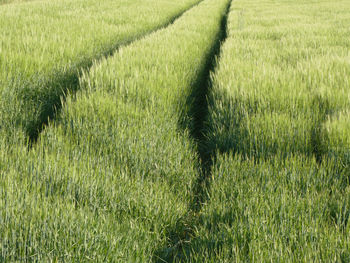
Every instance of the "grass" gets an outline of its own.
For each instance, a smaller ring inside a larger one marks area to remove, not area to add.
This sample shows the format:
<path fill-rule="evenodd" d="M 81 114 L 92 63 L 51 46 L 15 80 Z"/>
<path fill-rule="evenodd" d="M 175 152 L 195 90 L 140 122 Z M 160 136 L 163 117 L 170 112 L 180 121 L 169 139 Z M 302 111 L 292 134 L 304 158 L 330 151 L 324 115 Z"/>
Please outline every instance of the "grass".
<path fill-rule="evenodd" d="M 63 1 L 35 1 L 24 4 L 3 5 L 0 9 L 0 240 L 0 262 L 26 261 L 62 262 L 350 262 L 350 257 L 350 163 L 349 86 L 350 80 L 349 41 L 350 4 L 345 0 L 235 0 L 189 0 L 173 1 L 163 0 Z M 38 139 L 28 148 L 28 137 Z"/>
<path fill-rule="evenodd" d="M 27 1 L 31 1 L 29 0 L 0 0 L 0 5 L 4 4 L 13 3 L 19 3 Z"/>
<path fill-rule="evenodd" d="M 113 55 L 93 64 L 90 70 L 83 73 L 79 81 L 81 89 L 74 95 L 69 95 L 58 119 L 49 124 L 40 136 L 36 144 L 27 152 L 25 144 L 19 142 L 12 145 L 2 142 L 0 154 L 1 188 L 0 219 L 1 261 L 12 261 L 133 262 L 145 262 L 156 261 L 155 251 L 165 248 L 174 235 L 188 229 L 181 222 L 186 215 L 193 199 L 192 188 L 198 172 L 197 157 L 194 143 L 188 132 L 179 127 L 179 122 L 192 122 L 187 116 L 187 99 L 198 74 L 205 67 L 207 58 L 216 42 L 221 29 L 221 22 L 228 0 L 205 0 L 182 16 L 170 26 L 120 49 Z M 173 228 L 179 232 L 173 234 Z"/>
<path fill-rule="evenodd" d="M 348 86 L 350 77 L 348 26 L 350 4 L 345 1 L 276 1 L 238 0 L 233 3 L 229 16 L 228 27 L 228 36 L 221 49 L 218 65 L 212 76 L 212 85 L 209 97 L 209 115 L 207 121 L 207 151 L 212 154 L 214 161 L 211 171 L 210 184 L 206 190 L 207 198 L 195 223 L 194 231 L 185 252 L 185 262 L 350 262 L 349 241 L 349 163 Z"/>
<path fill-rule="evenodd" d="M 148 0 L 144 1 L 131 1 L 125 0 L 111 1 L 77 0 L 79 1 L 65 0 L 61 1 L 35 1 L 24 4 L 14 4 L 2 6 L 0 10 L 0 90 L 1 94 L 0 111 L 0 128 L 10 134 L 15 129 L 23 130 L 30 138 L 35 139 L 49 117 L 53 117 L 57 108 L 61 107 L 61 97 L 70 92 L 74 92 L 78 89 L 79 77 L 82 71 L 92 65 L 93 61 L 109 55 L 118 48 L 170 23 L 190 7 L 199 2 L 199 0 L 161 1 Z"/>
<path fill-rule="evenodd" d="M 191 251 L 188 255 L 187 262 L 348 262 L 350 258 L 349 250 L 350 246 L 349 231 L 350 196 L 349 187 L 345 187 L 340 177 L 344 175 L 336 167 L 337 163 L 329 163 L 319 166 L 315 159 L 306 158 L 299 156 L 286 158 L 283 163 L 277 158 L 267 161 L 262 161 L 258 164 L 253 160 L 245 160 L 238 156 L 230 155 L 219 155 L 213 168 L 211 186 L 209 193 L 210 202 L 203 207 L 194 237 L 191 241 Z"/>
<path fill-rule="evenodd" d="M 211 119 L 209 120 L 213 146 L 223 151 L 232 150 L 248 157 L 265 158 L 275 155 L 287 155 L 302 154 L 310 156 L 323 154 L 327 145 L 322 145 L 321 128 L 325 120 L 346 103 L 346 88 L 349 81 L 349 66 L 345 62 L 348 56 L 348 42 L 344 39 L 349 30 L 344 26 L 349 18 L 347 14 L 348 3 L 339 0 L 336 6 L 326 0 L 307 3 L 303 1 L 281 1 L 278 5 L 271 1 L 265 1 L 257 5 L 255 1 L 236 2 L 231 13 L 229 29 L 229 37 L 222 49 L 223 55 L 213 81 L 214 91 Z M 337 99 L 344 96 L 343 100 Z"/>

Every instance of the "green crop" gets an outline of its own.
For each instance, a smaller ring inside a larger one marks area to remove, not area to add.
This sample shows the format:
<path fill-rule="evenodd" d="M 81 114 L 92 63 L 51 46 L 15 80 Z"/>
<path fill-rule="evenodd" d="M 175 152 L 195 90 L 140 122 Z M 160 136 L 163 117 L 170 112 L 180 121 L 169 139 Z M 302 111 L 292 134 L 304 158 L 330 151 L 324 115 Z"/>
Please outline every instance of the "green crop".
<path fill-rule="evenodd" d="M 192 190 L 198 169 L 194 142 L 186 129 L 182 129 L 179 123 L 191 122 L 186 113 L 187 99 L 215 44 L 221 28 L 220 21 L 227 5 L 227 0 L 206 0 L 187 12 L 172 25 L 120 49 L 112 56 L 95 63 L 80 79 L 80 91 L 68 97 L 59 117 L 44 130 L 35 145 L 28 151 L 22 142 L 11 145 L 1 144 L 0 159 L 1 175 L 0 234 L 2 259 L 6 261 L 16 261 L 133 262 L 147 262 L 157 259 L 157 250 L 163 250 L 181 228 L 184 233 L 188 230 L 181 220 L 186 216 L 193 198 Z"/>
<path fill-rule="evenodd" d="M 208 195 L 210 201 L 203 207 L 199 221 L 196 228 L 195 238 L 191 239 L 187 262 L 339 262 L 348 262 L 350 258 L 350 240 L 348 234 L 349 230 L 350 196 L 349 187 L 345 187 L 343 182 L 339 177 L 343 175 L 336 169 L 337 163 L 329 163 L 319 166 L 314 159 L 306 158 L 299 156 L 289 157 L 282 163 L 277 157 L 272 160 L 257 163 L 253 160 L 245 160 L 239 156 L 219 155 L 212 171 L 211 187 Z"/>
<path fill-rule="evenodd" d="M 93 0 L 58 0 L 7 4 L 0 7 L 0 262 L 332 262 L 350 262 L 350 116 L 350 80 L 349 39 L 350 3 L 346 0 L 144 0 L 97 1 Z"/>
<path fill-rule="evenodd" d="M 32 1 L 30 0 L 0 0 L 0 6 L 1 4 L 16 3 L 20 3 L 26 1 Z"/>
<path fill-rule="evenodd" d="M 9 133 L 15 129 L 21 129 L 32 139 L 36 138 L 44 123 L 55 114 L 57 108 L 61 106 L 61 97 L 70 92 L 75 92 L 78 88 L 78 79 L 82 69 L 87 68 L 92 65 L 93 61 L 108 55 L 122 45 L 137 39 L 169 23 L 188 8 L 199 2 L 199 0 L 161 1 L 148 0 L 144 1 L 110 0 L 105 1 L 83 0 L 64 0 L 62 1 L 35 1 L 24 4 L 4 5 L 0 9 L 0 128 Z"/>
<path fill-rule="evenodd" d="M 207 147 L 214 161 L 208 181 L 207 201 L 203 206 L 185 254 L 187 262 L 348 262 L 350 258 L 349 220 L 350 212 L 349 169 L 349 85 L 350 75 L 349 50 L 350 42 L 349 38 L 350 4 L 346 1 L 275 1 L 239 0 L 232 4 L 228 20 L 228 37 L 222 46 L 218 65 L 212 76 L 212 87 L 209 96 L 209 114 L 207 122 Z"/>
<path fill-rule="evenodd" d="M 223 151 L 232 150 L 245 156 L 264 159 L 275 155 L 284 156 L 296 154 L 303 154 L 308 156 L 325 154 L 327 146 L 322 143 L 321 127 L 326 119 L 348 103 L 348 90 L 350 67 L 345 62 L 348 56 L 348 49 L 350 42 L 345 39 L 349 30 L 345 25 L 349 18 L 348 11 L 349 5 L 344 1 L 337 1 L 337 5 L 327 1 L 283 1 L 278 5 L 273 1 L 255 2 L 257 1 L 240 1 L 233 5 L 229 22 L 229 36 L 222 48 L 222 56 L 213 81 L 212 110 L 208 134 L 212 137 L 213 149 L 217 148 Z"/>

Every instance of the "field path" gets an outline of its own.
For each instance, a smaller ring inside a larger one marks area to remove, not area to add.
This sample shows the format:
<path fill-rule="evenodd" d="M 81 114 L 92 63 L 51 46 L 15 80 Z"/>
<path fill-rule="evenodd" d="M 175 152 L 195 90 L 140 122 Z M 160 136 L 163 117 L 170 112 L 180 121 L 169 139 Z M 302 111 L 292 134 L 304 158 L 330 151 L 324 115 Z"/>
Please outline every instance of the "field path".
<path fill-rule="evenodd" d="M 208 201 L 208 192 L 210 188 L 210 183 L 211 171 L 214 159 L 215 152 L 208 148 L 208 143 L 206 134 L 206 122 L 208 118 L 209 109 L 208 101 L 212 87 L 211 76 L 219 62 L 220 58 L 221 45 L 224 43 L 227 37 L 227 21 L 230 8 L 233 1 L 228 1 L 225 12 L 221 18 L 221 28 L 216 41 L 207 55 L 205 65 L 198 74 L 197 78 L 192 86 L 192 90 L 187 99 L 188 115 L 186 119 L 190 119 L 193 121 L 180 123 L 180 125 L 184 130 L 188 130 L 193 140 L 196 144 L 196 148 L 198 156 L 199 168 L 197 177 L 192 190 L 192 194 L 193 198 L 187 213 L 175 228 L 169 230 L 168 245 L 156 251 L 154 258 L 154 262 L 173 262 L 179 260 L 184 260 L 187 252 L 192 248 L 187 245 L 191 242 L 193 231 L 199 222 L 198 216 L 203 204 Z"/>

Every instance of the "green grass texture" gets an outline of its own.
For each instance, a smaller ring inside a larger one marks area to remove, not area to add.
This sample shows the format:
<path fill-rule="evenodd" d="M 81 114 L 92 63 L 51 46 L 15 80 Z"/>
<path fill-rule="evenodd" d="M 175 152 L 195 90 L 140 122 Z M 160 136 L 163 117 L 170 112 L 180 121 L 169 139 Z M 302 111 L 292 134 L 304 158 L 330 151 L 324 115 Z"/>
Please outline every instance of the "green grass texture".
<path fill-rule="evenodd" d="M 168 239 L 175 235 L 174 230 L 185 229 L 180 220 L 186 216 L 193 199 L 191 191 L 197 175 L 197 156 L 194 144 L 187 130 L 180 127 L 178 122 L 191 121 L 184 110 L 187 106 L 187 98 L 192 91 L 192 86 L 204 66 L 221 30 L 220 21 L 228 4 L 227 0 L 205 0 L 182 16 L 170 26 L 120 49 L 110 57 L 94 63 L 90 70 L 84 71 L 79 81 L 81 88 L 76 94 L 68 97 L 59 117 L 42 132 L 36 144 L 29 150 L 20 142 L 14 144 L 2 143 L 0 153 L 1 188 L 0 215 L 1 261 L 92 262 L 144 262 L 157 261 L 156 252 L 166 246 Z"/>

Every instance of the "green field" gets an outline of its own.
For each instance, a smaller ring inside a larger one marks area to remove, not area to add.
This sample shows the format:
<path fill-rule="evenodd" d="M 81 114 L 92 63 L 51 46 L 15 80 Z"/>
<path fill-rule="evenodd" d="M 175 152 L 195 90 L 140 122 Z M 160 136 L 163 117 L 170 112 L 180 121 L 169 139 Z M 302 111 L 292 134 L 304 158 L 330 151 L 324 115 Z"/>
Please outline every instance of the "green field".
<path fill-rule="evenodd" d="M 346 0 L 108 0 L 0 1 L 0 35 L 0 262 L 350 262 L 350 49 L 350 2 Z"/>
<path fill-rule="evenodd" d="M 0 65 L 0 129 L 5 130 L 10 136 L 18 129 L 27 134 L 31 139 L 35 139 L 48 117 L 52 117 L 56 108 L 61 106 L 60 96 L 79 89 L 79 76 L 83 70 L 89 68 L 93 62 L 111 54 L 121 46 L 129 43 L 155 30 L 167 25 L 189 8 L 200 1 L 198 0 L 160 1 L 149 0 L 143 1 L 139 0 L 135 1 L 121 0 L 117 1 L 109 0 L 100 1 L 92 0 L 61 0 L 57 1 L 34 1 L 22 4 L 13 4 L 5 5 L 0 8 L 0 36 L 1 42 Z"/>

